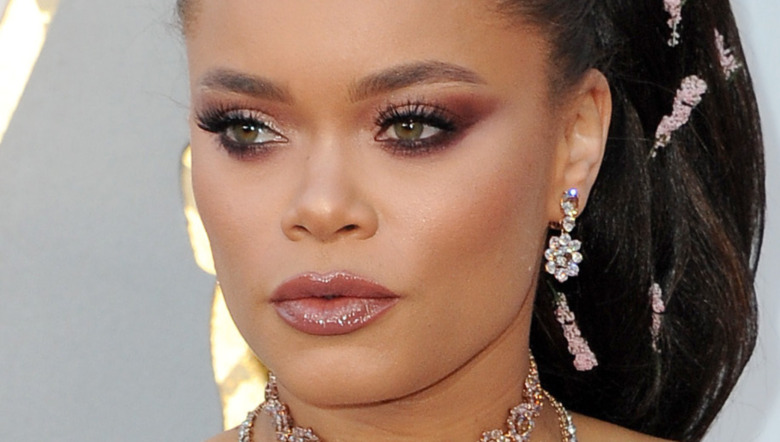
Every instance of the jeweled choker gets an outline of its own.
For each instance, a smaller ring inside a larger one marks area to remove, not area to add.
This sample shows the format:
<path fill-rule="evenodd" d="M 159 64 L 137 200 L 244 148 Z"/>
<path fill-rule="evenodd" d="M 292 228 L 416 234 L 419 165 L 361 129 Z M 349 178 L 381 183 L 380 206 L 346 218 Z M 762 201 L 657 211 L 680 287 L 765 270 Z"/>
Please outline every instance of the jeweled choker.
<path fill-rule="evenodd" d="M 547 392 L 541 388 L 539 380 L 538 370 L 534 359 L 531 355 L 528 374 L 525 380 L 523 390 L 523 402 L 511 409 L 507 421 L 507 431 L 497 430 L 483 432 L 478 442 L 530 442 L 531 433 L 535 426 L 536 420 L 540 415 L 546 397 L 557 413 L 561 434 L 561 441 L 566 442 L 577 442 L 576 429 L 573 423 L 571 416 L 565 408 Z M 270 416 L 275 426 L 276 442 L 321 442 L 311 428 L 303 428 L 295 426 L 287 405 L 279 400 L 276 378 L 273 373 L 269 373 L 269 379 L 265 391 L 265 401 L 255 409 L 248 413 L 246 420 L 239 426 L 239 442 L 252 442 L 252 436 L 254 425 L 258 415 L 263 412 Z"/>

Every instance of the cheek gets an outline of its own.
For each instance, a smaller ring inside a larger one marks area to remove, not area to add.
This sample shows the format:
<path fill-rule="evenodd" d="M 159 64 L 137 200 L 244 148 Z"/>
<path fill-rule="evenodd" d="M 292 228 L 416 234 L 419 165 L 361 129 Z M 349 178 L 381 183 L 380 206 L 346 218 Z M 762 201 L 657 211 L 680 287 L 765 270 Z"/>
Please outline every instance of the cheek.
<path fill-rule="evenodd" d="M 224 288 L 229 287 L 243 286 L 247 284 L 239 279 L 241 274 L 251 274 L 251 268 L 258 266 L 259 257 L 255 256 L 259 250 L 266 250 L 269 242 L 269 233 L 274 232 L 271 217 L 261 215 L 272 209 L 274 202 L 267 200 L 266 194 L 256 191 L 256 187 L 251 184 L 258 171 L 230 159 L 215 143 L 211 135 L 194 132 L 192 138 L 192 164 L 193 188 L 198 210 L 208 235 L 220 283 Z"/>
<path fill-rule="evenodd" d="M 192 149 L 192 185 L 198 211 L 208 235 L 212 252 L 215 257 L 216 263 L 220 267 L 224 257 L 222 251 L 229 242 L 227 233 L 234 230 L 231 220 L 236 218 L 236 215 L 230 206 L 236 206 L 230 202 L 237 196 L 229 190 L 231 177 L 225 175 L 225 170 L 219 166 L 219 160 L 215 161 L 215 156 L 211 150 L 215 150 L 210 140 L 200 134 L 193 134 L 191 143 Z"/>
<path fill-rule="evenodd" d="M 464 356 L 489 342 L 516 320 L 525 303 L 533 293 L 539 270 L 547 222 L 545 211 L 551 162 L 549 141 L 537 141 L 522 137 L 513 131 L 505 131 L 505 138 L 493 136 L 489 145 L 464 146 L 464 156 L 440 175 L 434 174 L 423 183 L 416 183 L 415 189 L 426 189 L 422 197 L 419 192 L 405 195 L 403 209 L 407 215 L 395 228 L 404 244 L 396 246 L 403 257 L 404 268 L 418 293 L 425 293 L 430 318 L 450 318 L 433 331 L 431 352 L 440 352 L 443 358 Z M 454 342 L 461 346 L 458 350 L 446 349 L 441 342 Z M 517 139 L 527 139 L 527 145 L 518 147 Z"/>
<path fill-rule="evenodd" d="M 434 273 L 459 275 L 460 285 L 474 289 L 473 293 L 487 292 L 493 297 L 516 298 L 525 293 L 529 283 L 535 281 L 540 245 L 546 222 L 539 214 L 544 206 L 540 183 L 544 179 L 531 171 L 526 171 L 519 165 L 515 170 L 501 169 L 487 176 L 471 175 L 467 185 L 452 193 L 458 199 L 441 201 L 436 214 L 427 224 L 425 233 L 430 243 L 427 262 L 435 266 Z"/>
<path fill-rule="evenodd" d="M 463 146 L 464 155 L 457 164 L 446 172 L 447 177 L 428 185 L 435 190 L 432 197 L 413 210 L 419 213 L 426 213 L 426 217 L 420 225 L 420 235 L 415 241 L 429 244 L 428 257 L 443 270 L 459 269 L 466 275 L 478 273 L 482 279 L 490 272 L 497 278 L 513 281 L 530 270 L 534 273 L 538 270 L 539 255 L 547 222 L 545 212 L 553 150 L 548 138 L 536 131 L 519 129 L 516 120 L 495 123 L 486 127 L 484 136 L 471 137 L 490 141 Z"/>

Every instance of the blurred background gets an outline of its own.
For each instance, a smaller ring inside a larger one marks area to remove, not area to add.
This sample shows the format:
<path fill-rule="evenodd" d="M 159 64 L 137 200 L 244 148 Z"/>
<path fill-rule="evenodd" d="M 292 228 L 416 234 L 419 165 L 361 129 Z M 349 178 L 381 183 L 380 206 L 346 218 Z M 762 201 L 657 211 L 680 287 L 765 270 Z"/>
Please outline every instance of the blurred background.
<path fill-rule="evenodd" d="M 182 153 L 188 141 L 186 60 L 183 45 L 174 23 L 174 0 L 0 0 L 0 289 L 0 441 L 39 440 L 68 441 L 198 441 L 222 430 L 222 407 L 211 364 L 210 337 L 214 278 L 197 265 L 190 245 L 181 186 Z M 772 269 L 780 264 L 780 83 L 779 30 L 771 21 L 780 15 L 780 1 L 736 0 L 734 4 L 763 114 L 768 166 L 768 225 L 758 280 L 761 314 L 761 333 L 756 353 L 707 441 L 776 441 L 780 430 L 780 331 L 780 307 L 771 278 Z"/>

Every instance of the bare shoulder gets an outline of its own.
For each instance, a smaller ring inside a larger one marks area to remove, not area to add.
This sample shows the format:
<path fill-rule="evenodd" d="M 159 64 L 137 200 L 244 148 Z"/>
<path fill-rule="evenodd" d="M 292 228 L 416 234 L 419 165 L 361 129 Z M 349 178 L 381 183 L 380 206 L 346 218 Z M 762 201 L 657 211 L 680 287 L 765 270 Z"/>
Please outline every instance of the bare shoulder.
<path fill-rule="evenodd" d="M 209 439 L 204 442 L 236 442 L 239 440 L 238 433 L 238 428 L 229 430 L 219 434 Z"/>
<path fill-rule="evenodd" d="M 572 413 L 574 422 L 577 429 L 577 435 L 578 439 L 584 442 L 598 441 L 601 442 L 661 442 L 666 440 L 629 430 L 623 427 L 593 418 L 578 414 Z"/>

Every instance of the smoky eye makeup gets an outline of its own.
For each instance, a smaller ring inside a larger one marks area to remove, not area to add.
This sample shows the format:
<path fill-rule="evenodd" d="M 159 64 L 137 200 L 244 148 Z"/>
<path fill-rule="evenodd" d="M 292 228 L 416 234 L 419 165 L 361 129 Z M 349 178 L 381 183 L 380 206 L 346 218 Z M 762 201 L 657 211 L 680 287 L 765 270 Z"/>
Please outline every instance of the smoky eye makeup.
<path fill-rule="evenodd" d="M 285 143 L 289 140 L 276 127 L 268 116 L 260 112 L 242 108 L 229 108 L 217 106 L 207 106 L 195 113 L 195 122 L 200 129 L 213 134 L 218 138 L 219 145 L 226 150 L 228 154 L 238 159 L 246 160 L 261 156 L 277 145 Z"/>
<path fill-rule="evenodd" d="M 374 123 L 377 129 L 374 139 L 385 149 L 394 154 L 404 156 L 420 156 L 436 152 L 445 148 L 454 140 L 459 133 L 462 125 L 459 117 L 445 106 L 423 100 L 411 100 L 398 104 L 387 104 L 376 110 L 377 115 Z"/>
<path fill-rule="evenodd" d="M 365 114 L 352 122 L 355 132 L 362 132 L 368 126 L 373 136 L 373 144 L 368 142 L 367 147 L 379 148 L 393 155 L 401 157 L 420 157 L 437 153 L 455 144 L 467 131 L 469 127 L 485 116 L 485 106 L 473 97 L 461 96 L 435 100 L 420 98 L 384 102 L 372 109 L 365 109 Z M 291 141 L 288 137 L 291 133 L 289 129 L 283 131 L 275 118 L 253 107 L 239 103 L 206 103 L 195 107 L 193 118 L 198 128 L 214 135 L 215 143 L 233 158 L 239 160 L 253 160 L 270 154 Z"/>

